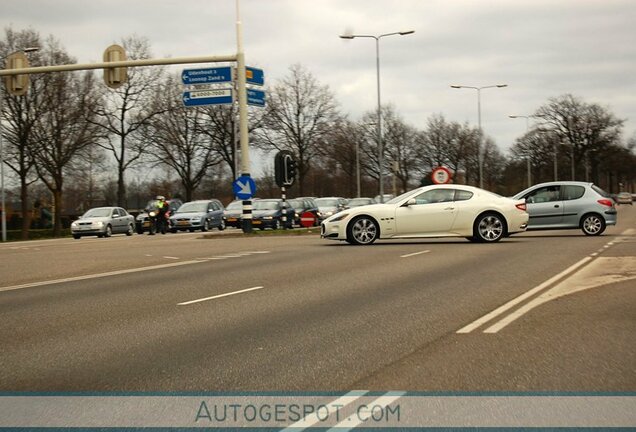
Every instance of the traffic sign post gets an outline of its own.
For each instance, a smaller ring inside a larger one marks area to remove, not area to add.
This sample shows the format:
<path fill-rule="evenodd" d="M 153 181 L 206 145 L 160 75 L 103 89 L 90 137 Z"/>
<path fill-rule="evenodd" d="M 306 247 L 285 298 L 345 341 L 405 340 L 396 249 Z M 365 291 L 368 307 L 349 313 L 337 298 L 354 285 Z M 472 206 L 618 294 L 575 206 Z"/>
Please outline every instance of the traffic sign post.
<path fill-rule="evenodd" d="M 232 104 L 233 100 L 232 89 L 218 89 L 216 90 L 184 91 L 183 95 L 183 102 L 186 107 L 210 105 Z"/>
<path fill-rule="evenodd" d="M 187 69 L 182 71 L 182 83 L 186 85 L 199 84 L 222 83 L 232 81 L 232 68 L 228 66 L 226 67 L 192 69 Z"/>
<path fill-rule="evenodd" d="M 248 87 L 247 92 L 247 103 L 250 105 L 264 107 L 265 105 L 265 92 L 260 90 L 250 89 Z"/>
<path fill-rule="evenodd" d="M 246 83 L 250 84 L 262 86 L 264 85 L 264 71 L 261 69 L 250 67 L 246 67 Z"/>
<path fill-rule="evenodd" d="M 452 177 L 450 171 L 445 167 L 440 167 L 442 166 L 438 167 L 432 171 L 432 179 L 433 183 L 438 184 L 445 184 L 450 182 Z"/>
<path fill-rule="evenodd" d="M 234 194 L 237 198 L 243 200 L 247 200 L 253 197 L 256 191 L 256 185 L 253 179 L 249 176 L 243 175 L 235 180 L 232 185 Z"/>
<path fill-rule="evenodd" d="M 308 228 L 314 226 L 315 226 L 316 221 L 316 217 L 312 212 L 306 211 L 301 214 L 300 219 L 300 223 L 302 227 Z"/>

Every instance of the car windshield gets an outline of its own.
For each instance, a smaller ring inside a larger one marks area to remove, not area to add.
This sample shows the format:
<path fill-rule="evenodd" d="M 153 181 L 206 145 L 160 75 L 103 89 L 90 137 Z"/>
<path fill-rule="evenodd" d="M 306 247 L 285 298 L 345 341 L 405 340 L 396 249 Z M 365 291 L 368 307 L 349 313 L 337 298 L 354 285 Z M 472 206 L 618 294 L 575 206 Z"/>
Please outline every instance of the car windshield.
<path fill-rule="evenodd" d="M 337 207 L 338 205 L 338 200 L 334 199 L 318 199 L 317 198 L 316 203 L 319 207 Z"/>
<path fill-rule="evenodd" d="M 180 207 L 176 212 L 177 213 L 187 213 L 202 212 L 206 212 L 207 210 L 208 203 L 206 202 L 189 202 L 191 203 L 186 203 L 181 206 Z"/>
<path fill-rule="evenodd" d="M 83 218 L 100 217 L 108 217 L 112 214 L 112 210 L 109 208 L 95 208 L 97 209 L 92 209 L 87 211 L 83 216 Z"/>
<path fill-rule="evenodd" d="M 262 200 L 260 201 L 254 201 L 253 206 L 254 210 L 278 210 L 279 206 L 279 205 L 278 201 L 268 201 Z"/>

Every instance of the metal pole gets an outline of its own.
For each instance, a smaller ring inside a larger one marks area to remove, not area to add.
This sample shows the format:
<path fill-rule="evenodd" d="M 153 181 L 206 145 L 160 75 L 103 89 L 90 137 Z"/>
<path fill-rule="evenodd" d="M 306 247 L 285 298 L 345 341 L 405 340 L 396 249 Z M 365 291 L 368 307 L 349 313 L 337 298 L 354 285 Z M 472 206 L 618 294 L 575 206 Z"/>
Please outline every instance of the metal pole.
<path fill-rule="evenodd" d="M 239 111 L 239 128 L 241 155 L 241 166 L 242 176 L 250 177 L 249 141 L 248 136 L 247 109 L 246 79 L 245 58 L 243 50 L 242 31 L 242 26 L 240 18 L 240 1 L 236 0 L 236 9 L 237 21 L 236 25 L 237 33 L 237 73 L 238 89 Z M 243 201 L 242 228 L 245 233 L 252 233 L 252 205 L 251 198 Z"/>
<path fill-rule="evenodd" d="M 359 150 L 359 142 L 357 138 L 356 141 L 356 173 L 357 193 L 357 194 L 358 199 L 361 195 L 360 174 Z"/>
<path fill-rule="evenodd" d="M 554 167 L 553 166 L 554 174 L 554 181 L 558 181 L 558 177 L 557 158 L 557 143 L 555 140 L 553 145 L 554 151 L 554 159 L 553 163 Z"/>
<path fill-rule="evenodd" d="M 0 177 L 1 199 L 0 197 L 1 217 L 2 243 L 7 241 L 6 213 L 5 197 L 4 170 L 4 156 L 3 133 L 3 103 L 4 95 L 2 89 L 0 89 Z"/>
<path fill-rule="evenodd" d="M 481 103 L 480 98 L 481 88 L 477 88 L 478 102 L 478 124 L 479 132 L 478 153 L 479 175 L 479 187 L 483 189 L 483 134 L 481 122 Z"/>
<path fill-rule="evenodd" d="M 379 43 L 380 37 L 376 37 L 376 55 L 377 77 L 377 137 L 379 149 L 378 159 L 379 167 L 379 187 L 380 203 L 384 203 L 383 171 L 383 144 L 382 139 L 381 116 L 381 101 L 380 78 L 380 66 Z"/>

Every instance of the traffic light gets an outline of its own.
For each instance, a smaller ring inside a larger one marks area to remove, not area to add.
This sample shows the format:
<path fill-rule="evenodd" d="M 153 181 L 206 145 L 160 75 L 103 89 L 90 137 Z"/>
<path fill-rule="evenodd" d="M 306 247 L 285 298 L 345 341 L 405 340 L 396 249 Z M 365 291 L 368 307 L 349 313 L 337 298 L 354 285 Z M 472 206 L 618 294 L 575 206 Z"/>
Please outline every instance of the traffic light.
<path fill-rule="evenodd" d="M 297 171 L 297 167 L 296 162 L 293 158 L 293 154 L 288 151 L 284 150 L 277 153 L 275 157 L 275 178 L 276 184 L 280 187 L 288 187 L 293 185 Z"/>
<path fill-rule="evenodd" d="M 14 96 L 21 96 L 26 94 L 28 90 L 30 82 L 30 76 L 25 74 L 26 75 L 21 75 L 5 76 L 5 84 L 8 92 Z M 25 53 L 20 51 L 21 52 L 16 52 L 6 57 L 6 69 L 22 69 L 29 68 L 29 63 Z"/>
<path fill-rule="evenodd" d="M 127 81 L 127 67 L 118 67 L 116 68 L 104 68 L 104 80 L 107 86 L 111 88 L 118 88 Z M 103 60 L 105 62 L 115 62 L 127 60 L 125 49 L 119 45 L 114 44 L 110 46 L 104 51 Z"/>
<path fill-rule="evenodd" d="M 297 164 L 295 160 L 290 157 L 284 160 L 286 160 L 286 179 L 290 186 L 294 183 L 297 172 Z"/>

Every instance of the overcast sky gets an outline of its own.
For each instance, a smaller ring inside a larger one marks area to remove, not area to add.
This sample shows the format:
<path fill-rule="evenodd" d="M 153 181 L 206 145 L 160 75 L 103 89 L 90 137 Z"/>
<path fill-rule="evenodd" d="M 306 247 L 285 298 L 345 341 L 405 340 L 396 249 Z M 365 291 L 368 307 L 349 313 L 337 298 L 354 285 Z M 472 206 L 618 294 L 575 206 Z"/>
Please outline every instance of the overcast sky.
<path fill-rule="evenodd" d="M 247 64 L 264 69 L 267 84 L 287 75 L 290 64 L 300 63 L 333 92 L 343 111 L 354 121 L 377 106 L 375 41 L 371 39 L 342 40 L 338 36 L 346 32 L 375 35 L 413 29 L 415 34 L 382 38 L 380 43 L 382 103 L 391 103 L 410 125 L 423 129 L 429 116 L 438 112 L 450 120 L 477 125 L 477 91 L 449 88 L 453 84 L 481 87 L 496 84 L 508 84 L 507 88 L 482 90 L 482 126 L 505 152 L 525 130 L 525 121 L 509 119 L 508 115 L 530 115 L 550 98 L 570 93 L 589 103 L 599 103 L 625 121 L 624 138 L 634 137 L 636 129 L 636 0 L 503 0 L 499 1 L 437 0 L 240 0 Z M 31 0 L 13 1 L 3 0 L 0 4 L 0 23 L 15 30 L 32 28 L 44 36 L 52 35 L 60 40 L 65 49 L 81 63 L 100 61 L 103 51 L 107 46 L 133 34 L 149 38 L 155 57 L 234 54 L 236 50 L 236 8 L 234 0 Z"/>

